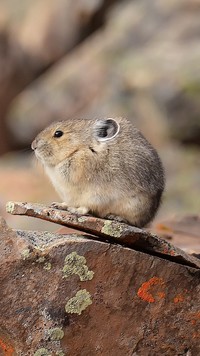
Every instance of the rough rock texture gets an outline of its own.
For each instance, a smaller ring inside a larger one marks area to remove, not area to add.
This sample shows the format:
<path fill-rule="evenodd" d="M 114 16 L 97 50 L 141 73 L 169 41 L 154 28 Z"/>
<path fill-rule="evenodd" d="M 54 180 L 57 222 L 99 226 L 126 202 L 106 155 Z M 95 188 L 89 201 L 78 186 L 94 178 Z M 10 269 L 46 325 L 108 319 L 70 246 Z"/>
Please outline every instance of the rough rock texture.
<path fill-rule="evenodd" d="M 103 219 L 89 215 L 81 215 L 73 214 L 65 210 L 62 210 L 46 206 L 40 204 L 19 202 L 8 202 L 6 206 L 7 212 L 16 215 L 24 215 L 45 220 L 66 226 L 92 235 L 95 239 L 108 242 L 121 244 L 121 245 L 156 255 L 165 258 L 167 258 L 178 263 L 185 264 L 189 266 L 200 268 L 200 261 L 197 259 L 190 256 L 168 242 L 151 233 L 137 227 L 111 220 Z"/>
<path fill-rule="evenodd" d="M 199 269 L 191 268 L 121 246 L 88 239 L 75 235 L 58 235 L 47 233 L 26 232 L 22 231 L 14 232 L 6 226 L 5 221 L 1 218 L 0 241 L 0 252 L 1 256 L 0 265 L 0 355 L 71 355 L 120 355 L 136 355 L 140 356 L 152 355 L 196 355 L 200 353 L 199 336 L 200 311 L 199 292 Z"/>

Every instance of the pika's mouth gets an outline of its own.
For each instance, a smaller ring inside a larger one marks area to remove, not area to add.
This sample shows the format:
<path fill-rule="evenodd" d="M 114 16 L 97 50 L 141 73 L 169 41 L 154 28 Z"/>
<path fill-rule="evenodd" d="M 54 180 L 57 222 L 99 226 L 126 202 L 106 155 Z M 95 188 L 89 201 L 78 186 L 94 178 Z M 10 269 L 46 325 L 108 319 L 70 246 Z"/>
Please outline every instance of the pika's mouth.
<path fill-rule="evenodd" d="M 39 148 L 35 149 L 34 150 L 34 151 L 36 158 L 44 164 L 45 162 L 46 164 L 46 158 L 44 154 L 41 149 L 37 149 Z"/>
<path fill-rule="evenodd" d="M 35 156 L 39 159 L 42 159 L 43 155 L 40 149 L 36 148 L 38 149 L 34 149 Z"/>
<path fill-rule="evenodd" d="M 46 143 L 40 141 L 34 140 L 31 145 L 31 147 L 34 152 L 36 157 L 44 163 L 48 163 L 47 162 L 52 155 L 51 149 L 49 147 Z"/>

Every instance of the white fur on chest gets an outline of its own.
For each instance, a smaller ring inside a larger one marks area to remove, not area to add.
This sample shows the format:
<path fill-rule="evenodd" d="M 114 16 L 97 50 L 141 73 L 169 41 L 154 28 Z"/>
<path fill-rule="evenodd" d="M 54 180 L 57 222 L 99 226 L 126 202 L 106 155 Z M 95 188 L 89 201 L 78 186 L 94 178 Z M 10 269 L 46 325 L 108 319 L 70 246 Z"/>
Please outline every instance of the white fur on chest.
<path fill-rule="evenodd" d="M 80 182 L 80 184 L 74 184 L 73 181 L 69 181 L 64 175 L 62 175 L 58 167 L 50 168 L 52 167 L 46 167 L 45 169 L 47 174 L 49 177 L 53 185 L 60 196 L 63 202 L 65 202 L 68 206 L 73 207 L 77 207 L 84 206 L 89 207 L 90 204 L 93 199 L 94 194 L 92 193 L 93 189 L 92 191 L 89 186 L 84 184 L 83 182 Z"/>
<path fill-rule="evenodd" d="M 67 181 L 64 176 L 60 173 L 58 168 L 54 167 L 54 168 L 49 167 L 45 167 L 46 172 L 50 179 L 53 185 L 63 201 L 70 205 L 72 204 L 75 199 L 76 191 L 76 187 L 75 187 Z"/>

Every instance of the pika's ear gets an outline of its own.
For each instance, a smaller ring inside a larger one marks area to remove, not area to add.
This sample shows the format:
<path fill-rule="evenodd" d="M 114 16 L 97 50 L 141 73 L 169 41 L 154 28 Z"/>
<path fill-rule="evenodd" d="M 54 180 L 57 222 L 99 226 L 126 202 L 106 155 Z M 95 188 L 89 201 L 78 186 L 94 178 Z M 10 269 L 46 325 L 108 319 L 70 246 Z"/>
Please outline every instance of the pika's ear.
<path fill-rule="evenodd" d="M 97 140 L 102 142 L 103 141 L 107 141 L 112 139 L 117 136 L 120 130 L 120 126 L 114 119 L 110 118 L 106 119 L 100 119 L 95 122 L 94 127 L 94 133 Z"/>

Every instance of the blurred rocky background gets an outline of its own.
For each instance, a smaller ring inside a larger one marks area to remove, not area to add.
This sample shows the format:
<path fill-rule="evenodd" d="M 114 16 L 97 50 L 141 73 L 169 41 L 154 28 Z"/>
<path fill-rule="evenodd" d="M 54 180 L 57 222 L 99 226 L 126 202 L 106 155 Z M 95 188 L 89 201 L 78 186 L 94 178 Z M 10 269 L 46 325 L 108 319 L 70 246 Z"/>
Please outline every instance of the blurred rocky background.
<path fill-rule="evenodd" d="M 9 216 L 5 212 L 5 203 L 9 200 L 30 201 L 47 203 L 59 199 L 29 149 L 31 142 L 37 133 L 52 121 L 73 117 L 97 117 L 126 116 L 136 124 L 159 152 L 166 170 L 167 184 L 162 206 L 157 217 L 158 221 L 177 214 L 198 214 L 200 210 L 200 157 L 199 153 L 200 135 L 200 0 L 194 0 L 117 0 L 1 0 L 0 5 L 0 214 L 5 217 L 10 225 L 19 228 L 36 229 L 47 228 L 44 223 L 29 219 Z"/>

